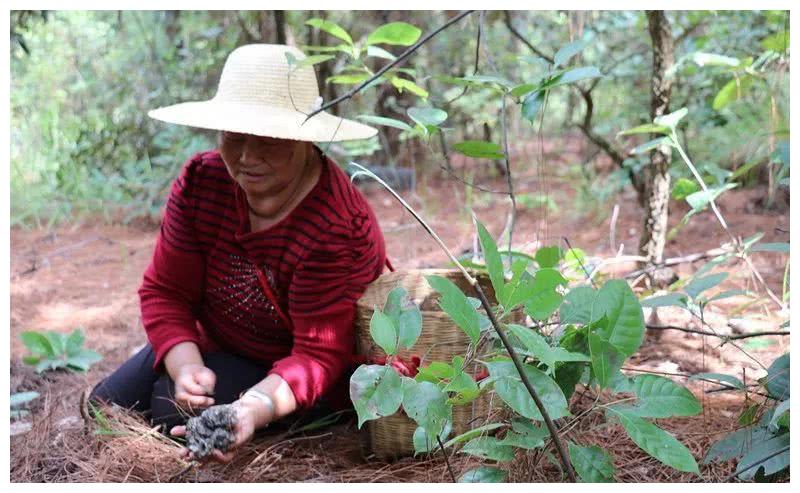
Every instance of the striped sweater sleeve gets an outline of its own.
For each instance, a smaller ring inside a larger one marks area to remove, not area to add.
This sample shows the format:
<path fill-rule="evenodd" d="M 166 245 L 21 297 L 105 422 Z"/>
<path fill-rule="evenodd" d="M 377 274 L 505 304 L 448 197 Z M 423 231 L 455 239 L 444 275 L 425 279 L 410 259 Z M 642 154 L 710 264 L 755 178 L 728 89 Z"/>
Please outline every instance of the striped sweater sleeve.
<path fill-rule="evenodd" d="M 293 347 L 290 355 L 276 362 L 270 372 L 281 376 L 290 385 L 299 409 L 310 407 L 336 383 L 350 365 L 354 348 L 354 323 L 356 302 L 368 284 L 380 275 L 385 261 L 385 254 L 382 236 L 377 225 L 365 214 L 352 220 L 350 241 L 344 243 L 322 241 L 317 249 L 311 251 L 295 274 L 289 290 L 289 313 L 293 326 Z"/>
<path fill-rule="evenodd" d="M 151 262 L 145 272 L 139 292 L 143 325 L 155 353 L 155 368 L 160 371 L 164 357 L 169 350 L 178 343 L 188 341 L 200 344 L 200 336 L 196 323 L 196 310 L 201 300 L 205 266 L 204 254 L 196 236 L 194 225 L 194 210 L 192 198 L 192 181 L 202 159 L 197 154 L 185 164 L 179 177 L 174 181 L 167 201 L 159 235 Z"/>

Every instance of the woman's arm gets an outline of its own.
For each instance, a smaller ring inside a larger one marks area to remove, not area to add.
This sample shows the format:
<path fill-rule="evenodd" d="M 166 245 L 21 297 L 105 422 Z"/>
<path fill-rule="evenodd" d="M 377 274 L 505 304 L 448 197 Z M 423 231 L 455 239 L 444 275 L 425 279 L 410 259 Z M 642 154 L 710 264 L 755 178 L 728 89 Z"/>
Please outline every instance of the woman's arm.
<path fill-rule="evenodd" d="M 297 406 L 295 398 L 293 393 L 287 382 L 283 378 L 276 374 L 271 374 L 251 388 L 269 397 L 272 401 L 272 406 L 269 406 L 256 397 L 244 396 L 239 399 L 240 404 L 251 413 L 255 429 L 262 428 L 270 423 L 290 414 L 296 410 Z"/>

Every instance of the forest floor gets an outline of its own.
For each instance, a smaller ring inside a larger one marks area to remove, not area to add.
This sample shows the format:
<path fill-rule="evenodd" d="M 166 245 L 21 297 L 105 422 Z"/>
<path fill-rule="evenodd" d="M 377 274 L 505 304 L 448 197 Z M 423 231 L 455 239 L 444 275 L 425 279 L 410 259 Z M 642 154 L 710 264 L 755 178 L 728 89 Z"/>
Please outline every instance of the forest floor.
<path fill-rule="evenodd" d="M 139 315 L 137 289 L 152 252 L 158 229 L 155 225 L 109 226 L 87 220 L 49 230 L 11 230 L 11 392 L 35 390 L 42 395 L 31 404 L 31 430 L 11 436 L 11 481 L 18 481 L 379 481 L 446 481 L 450 478 L 441 456 L 385 462 L 370 455 L 355 427 L 354 420 L 301 437 L 264 436 L 230 466 L 210 465 L 186 472 L 175 454 L 178 446 L 144 433 L 145 441 L 117 436 L 97 436 L 84 426 L 79 413 L 80 395 L 117 367 L 146 341 Z M 543 184 L 558 207 L 545 217 L 541 208 L 520 206 L 514 236 L 514 247 L 531 252 L 543 245 L 536 238 L 550 238 L 543 244 L 557 244 L 563 235 L 591 259 L 615 257 L 623 244 L 623 255 L 636 255 L 642 213 L 634 197 L 625 191 L 606 202 L 577 207 L 582 201 L 558 167 L 566 169 L 565 148 L 550 148 L 545 151 L 554 156 L 545 173 L 521 171 L 515 178 L 517 194 L 541 193 Z M 686 376 L 703 371 L 733 374 L 751 381 L 764 375 L 766 366 L 789 349 L 789 337 L 748 338 L 737 348 L 716 339 L 673 330 L 649 331 L 641 350 L 631 358 L 625 371 L 632 374 L 643 371 L 666 374 L 687 385 Z M 571 438 L 613 449 L 619 481 L 722 481 L 732 470 L 732 464 L 701 466 L 702 477 L 676 472 L 647 457 L 615 426 L 597 426 L 590 421 L 572 433 Z M 436 245 L 386 192 L 372 189 L 365 192 L 385 234 L 388 255 L 397 269 L 443 266 L 446 260 Z M 437 176 L 419 181 L 411 200 L 453 251 L 470 252 L 474 239 L 463 184 Z M 101 353 L 105 359 L 85 374 L 54 372 L 38 375 L 21 362 L 26 350 L 17 336 L 25 330 L 69 331 L 83 327 L 89 347 Z M 658 421 L 690 447 L 699 463 L 709 445 L 736 426 L 737 417 L 750 402 L 738 394 L 706 393 L 711 386 L 693 381 L 687 384 L 703 402 L 705 412 L 695 417 Z M 757 204 L 766 191 L 757 188 L 726 192 L 718 203 L 734 234 L 745 238 L 763 231 L 765 242 L 789 242 L 789 211 L 766 211 Z M 708 307 L 707 322 L 721 333 L 731 333 L 730 319 L 747 319 L 745 330 L 775 330 L 788 316 L 766 298 L 757 303 L 738 295 Z M 666 245 L 666 257 L 679 257 L 719 247 L 727 238 L 712 214 L 708 211 L 697 216 Z M 505 225 L 508 200 L 499 194 L 473 194 L 472 209 L 496 237 Z M 509 468 L 511 481 L 560 481 L 559 469 L 531 454 L 522 454 Z M 781 296 L 786 255 L 774 253 L 753 254 L 753 262 L 775 294 Z M 716 269 L 730 273 L 720 288 L 760 291 L 743 265 L 732 262 Z M 659 323 L 698 328 L 678 309 L 659 309 Z M 602 273 L 617 277 L 636 270 L 634 262 L 616 263 Z M 458 475 L 477 461 L 457 453 L 451 460 Z M 702 265 L 703 261 L 674 266 L 681 279 L 689 276 Z M 670 226 L 676 225 L 688 208 L 672 201 Z M 505 189 L 505 178 L 498 177 L 481 184 L 496 191 Z M 612 226 L 611 211 L 615 203 L 621 207 Z M 129 455 L 139 445 L 140 461 Z"/>

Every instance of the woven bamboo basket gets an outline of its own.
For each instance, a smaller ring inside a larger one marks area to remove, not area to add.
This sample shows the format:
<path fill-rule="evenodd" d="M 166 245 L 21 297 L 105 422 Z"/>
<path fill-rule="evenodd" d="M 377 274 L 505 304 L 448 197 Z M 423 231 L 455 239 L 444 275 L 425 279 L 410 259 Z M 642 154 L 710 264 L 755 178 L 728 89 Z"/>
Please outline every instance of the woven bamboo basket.
<path fill-rule="evenodd" d="M 424 276 L 437 275 L 450 279 L 469 296 L 472 289 L 457 269 L 425 269 L 421 270 L 397 271 L 383 275 L 369 286 L 357 304 L 356 325 L 357 351 L 369 361 L 375 358 L 384 357 L 385 353 L 372 340 L 369 328 L 375 306 L 382 308 L 390 291 L 398 286 L 405 288 L 410 299 L 420 307 L 422 318 L 422 333 L 412 349 L 400 351 L 399 356 L 405 360 L 417 355 L 422 359 L 421 366 L 437 361 L 450 363 L 453 356 L 465 354 L 470 342 L 466 335 L 438 305 L 439 294 L 430 287 Z M 412 438 L 417 425 L 401 411 L 391 416 L 368 422 L 367 426 L 370 448 L 377 457 L 387 459 L 411 455 L 414 451 Z M 487 416 L 491 408 L 491 393 L 484 393 L 470 404 L 453 408 L 453 437 L 483 424 L 478 418 Z M 473 272 L 491 304 L 495 302 L 495 293 L 486 274 Z"/>

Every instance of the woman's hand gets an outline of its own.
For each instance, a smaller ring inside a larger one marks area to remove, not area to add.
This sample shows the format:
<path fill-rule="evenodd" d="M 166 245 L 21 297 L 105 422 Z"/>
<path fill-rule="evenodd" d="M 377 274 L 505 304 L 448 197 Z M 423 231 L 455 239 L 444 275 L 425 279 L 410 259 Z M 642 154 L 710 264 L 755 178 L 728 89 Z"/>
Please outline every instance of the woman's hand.
<path fill-rule="evenodd" d="M 216 381 L 216 376 L 213 371 L 201 364 L 191 363 L 183 365 L 178 369 L 177 374 L 174 379 L 175 387 L 175 400 L 179 406 L 190 410 L 206 408 L 214 404 L 213 394 Z"/>
<path fill-rule="evenodd" d="M 226 452 L 218 450 L 213 450 L 210 458 L 222 463 L 227 463 L 232 461 L 235 455 L 236 449 L 249 442 L 252 438 L 264 411 L 258 407 L 260 403 L 247 399 L 242 400 L 240 399 L 231 404 L 236 411 L 236 424 L 234 425 L 233 432 L 235 439 Z M 186 435 L 186 426 L 177 426 L 170 429 L 170 434 L 174 436 L 182 437 Z M 191 460 L 196 459 L 193 455 L 185 446 L 180 452 L 181 457 Z"/>

